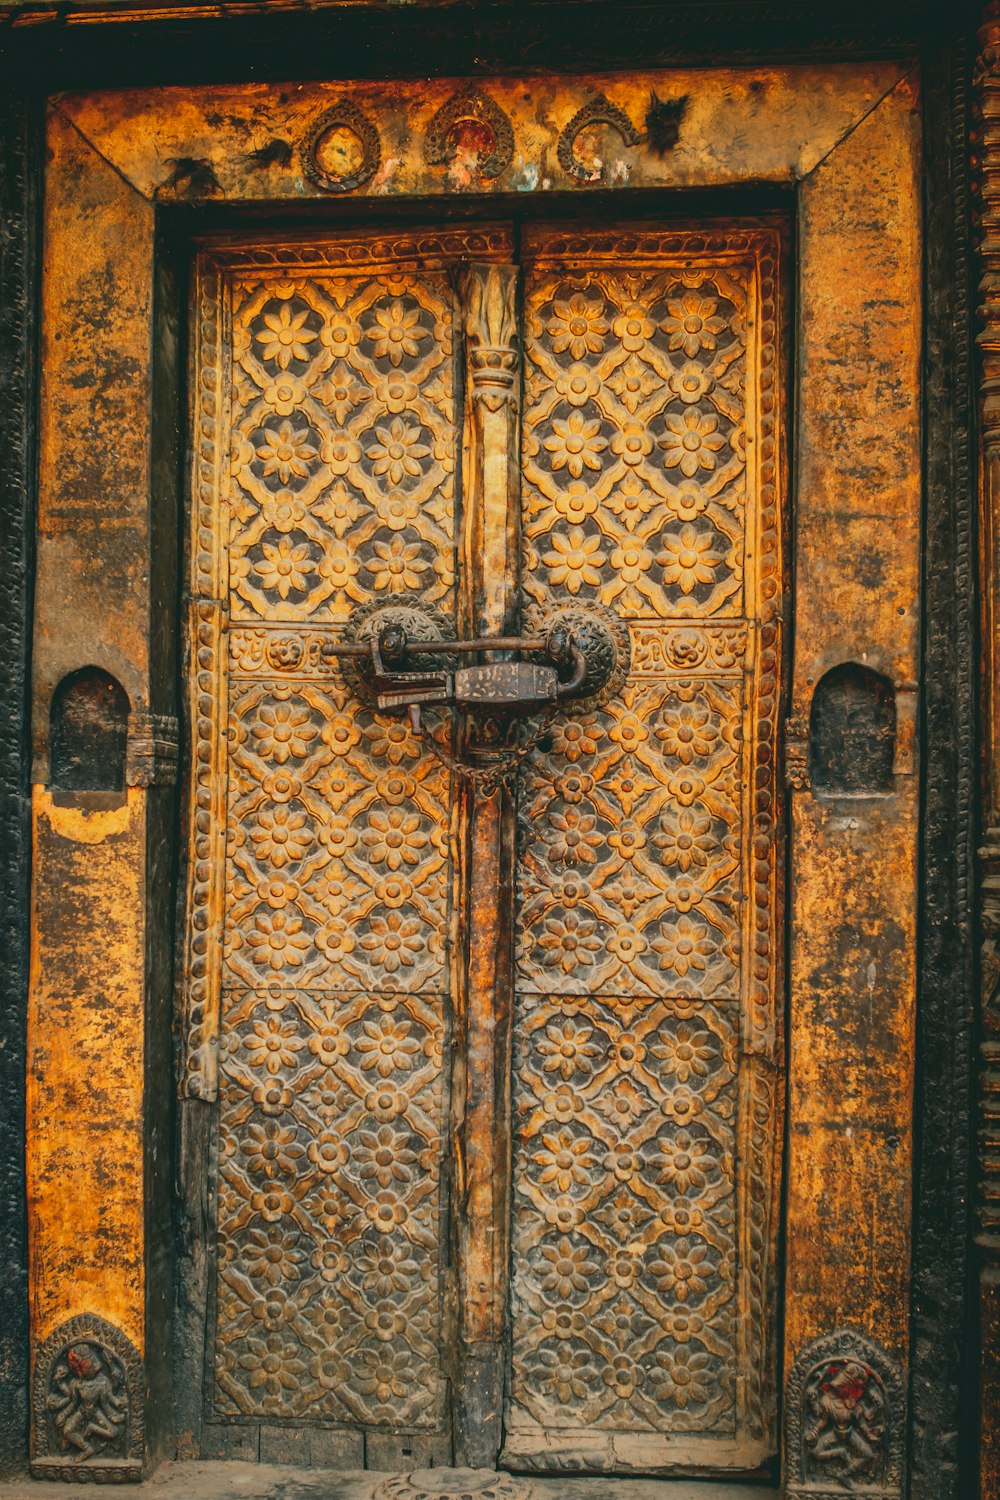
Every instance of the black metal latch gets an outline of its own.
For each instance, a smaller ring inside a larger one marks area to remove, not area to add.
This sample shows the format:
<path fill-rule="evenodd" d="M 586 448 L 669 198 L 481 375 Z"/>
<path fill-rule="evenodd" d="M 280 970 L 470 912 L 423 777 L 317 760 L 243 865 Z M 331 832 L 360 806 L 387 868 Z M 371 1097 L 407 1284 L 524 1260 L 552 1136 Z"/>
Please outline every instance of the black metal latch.
<path fill-rule="evenodd" d="M 601 613 L 576 607 L 553 612 L 538 635 L 446 639 L 440 621 L 429 611 L 409 602 L 382 606 L 364 615 L 357 623 L 353 640 L 328 647 L 330 654 L 350 658 L 349 675 L 356 690 L 382 713 L 408 713 L 415 730 L 419 732 L 421 708 L 426 705 L 454 706 L 465 711 L 490 711 L 508 715 L 529 714 L 572 698 L 589 696 L 603 688 L 619 663 L 621 642 Z M 507 652 L 505 659 L 467 665 L 458 664 L 464 656 Z"/>
<path fill-rule="evenodd" d="M 585 653 L 566 629 L 555 629 L 544 637 L 489 637 L 460 640 L 411 640 L 403 623 L 389 620 L 370 639 L 371 679 L 377 706 L 382 712 L 408 711 L 415 730 L 419 729 L 422 704 L 453 704 L 463 709 L 490 709 L 507 713 L 530 712 L 578 692 L 586 679 Z M 407 665 L 410 658 L 441 657 L 500 651 L 540 654 L 544 661 L 507 660 L 425 671 Z"/>

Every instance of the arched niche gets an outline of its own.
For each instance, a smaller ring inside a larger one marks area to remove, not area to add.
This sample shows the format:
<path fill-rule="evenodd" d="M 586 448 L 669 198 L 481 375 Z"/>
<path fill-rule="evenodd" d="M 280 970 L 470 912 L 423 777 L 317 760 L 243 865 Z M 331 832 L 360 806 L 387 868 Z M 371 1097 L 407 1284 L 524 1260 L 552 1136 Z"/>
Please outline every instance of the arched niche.
<path fill-rule="evenodd" d="M 894 687 L 887 677 L 860 663 L 844 662 L 827 671 L 814 691 L 810 714 L 809 749 L 810 784 L 815 793 L 831 795 L 864 795 L 891 792 L 897 717 Z"/>
<path fill-rule="evenodd" d="M 50 719 L 51 735 L 51 787 L 57 791 L 122 791 L 125 787 L 126 752 L 130 703 L 125 690 L 115 677 L 100 668 L 87 666 L 69 674 L 60 681 L 53 694 Z"/>

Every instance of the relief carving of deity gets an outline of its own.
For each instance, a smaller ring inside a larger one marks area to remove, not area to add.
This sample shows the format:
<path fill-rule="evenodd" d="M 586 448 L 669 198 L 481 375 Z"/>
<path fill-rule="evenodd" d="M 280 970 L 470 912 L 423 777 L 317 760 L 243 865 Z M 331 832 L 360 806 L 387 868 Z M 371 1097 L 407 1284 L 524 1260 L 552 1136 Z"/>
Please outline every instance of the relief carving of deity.
<path fill-rule="evenodd" d="M 97 1454 L 120 1456 L 127 1428 L 128 1408 L 127 1378 L 121 1363 L 111 1351 L 96 1344 L 81 1342 L 70 1347 L 53 1368 L 50 1392 L 47 1405 L 64 1451 L 74 1450 L 80 1459 L 86 1460 Z"/>

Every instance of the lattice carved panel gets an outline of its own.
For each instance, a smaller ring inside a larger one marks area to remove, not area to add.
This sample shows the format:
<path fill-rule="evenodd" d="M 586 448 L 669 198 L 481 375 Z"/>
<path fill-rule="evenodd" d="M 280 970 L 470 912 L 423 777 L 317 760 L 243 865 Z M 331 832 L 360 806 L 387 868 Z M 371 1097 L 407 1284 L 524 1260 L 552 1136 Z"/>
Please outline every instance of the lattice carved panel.
<path fill-rule="evenodd" d="M 780 564 L 777 516 L 775 239 L 768 235 L 554 235 L 533 241 L 526 270 L 526 394 L 523 420 L 525 593 L 543 607 L 568 595 L 619 611 L 633 634 L 633 674 L 620 696 L 603 708 L 557 722 L 548 755 L 536 759 L 523 784 L 517 914 L 518 970 L 515 1030 L 511 1453 L 530 1453 L 544 1468 L 600 1430 L 640 1439 L 634 1462 L 667 1462 L 681 1441 L 685 1460 L 731 1463 L 765 1448 L 775 1419 L 771 1340 L 775 1155 L 781 1115 L 770 1080 L 777 1038 L 773 776 Z"/>
<path fill-rule="evenodd" d="M 487 231 L 440 236 L 375 238 L 222 254 L 204 277 L 199 376 L 205 461 L 191 592 L 218 596 L 195 645 L 214 677 L 227 733 L 218 769 L 225 795 L 205 804 L 203 838 L 225 814 L 222 896 L 210 893 L 211 862 L 193 862 L 194 909 L 219 899 L 221 1015 L 217 1015 L 219 1098 L 215 1200 L 217 1255 L 213 1340 L 215 1415 L 439 1430 L 444 1420 L 443 1245 L 447 1243 L 441 1177 L 447 1109 L 446 1009 L 451 980 L 445 942 L 452 896 L 450 775 L 419 744 L 404 721 L 380 718 L 354 699 L 330 649 L 357 608 L 414 591 L 447 615 L 455 612 L 455 482 L 461 439 L 453 264 L 499 245 Z M 213 1054 L 212 1012 L 207 1002 L 192 1012 L 191 1054 L 201 1068 Z M 197 678 L 197 713 L 213 689 Z M 195 721 L 211 743 L 213 719 Z"/>
<path fill-rule="evenodd" d="M 453 596 L 455 425 L 451 292 L 446 275 L 387 273 L 370 277 L 310 277 L 287 283 L 236 281 L 233 320 L 234 381 L 230 565 L 233 617 L 281 621 L 347 618 L 352 607 L 379 593 L 387 596 L 419 589 L 428 601 L 448 606 Z"/>
<path fill-rule="evenodd" d="M 557 1466 L 603 1431 L 639 1443 L 634 1463 L 747 1464 L 773 1449 L 773 1283 L 779 1039 L 774 727 L 780 716 L 776 236 L 754 233 L 528 237 L 521 575 L 529 615 L 575 599 L 618 612 L 632 635 L 632 677 L 603 706 L 561 715 L 523 774 L 517 886 L 510 1450 Z M 434 236 L 369 240 L 224 254 L 201 286 L 199 375 L 202 421 L 192 579 L 198 672 L 191 677 L 198 807 L 190 878 L 194 937 L 189 1057 L 208 1098 L 218 1036 L 217 1277 L 213 1309 L 214 1407 L 218 1416 L 440 1429 L 445 1409 L 441 1174 L 448 1103 L 448 999 L 464 981 L 450 969 L 456 807 L 447 771 L 405 727 L 355 701 L 330 649 L 358 607 L 412 592 L 457 618 L 455 513 L 463 423 L 455 372 L 463 338 L 454 262 L 512 253 L 491 231 Z M 224 849 L 223 881 L 202 850 Z M 225 951 L 213 953 L 214 911 Z"/>

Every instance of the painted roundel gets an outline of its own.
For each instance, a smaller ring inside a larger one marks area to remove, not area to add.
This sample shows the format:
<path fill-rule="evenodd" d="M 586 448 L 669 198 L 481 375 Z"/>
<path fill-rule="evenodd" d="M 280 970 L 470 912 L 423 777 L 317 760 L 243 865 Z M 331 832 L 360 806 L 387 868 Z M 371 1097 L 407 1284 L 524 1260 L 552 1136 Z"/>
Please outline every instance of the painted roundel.
<path fill-rule="evenodd" d="M 303 161 L 305 172 L 315 185 L 325 192 L 336 193 L 350 192 L 370 180 L 381 164 L 381 144 L 377 128 L 365 113 L 349 101 L 341 100 L 318 118 L 303 145 Z"/>

